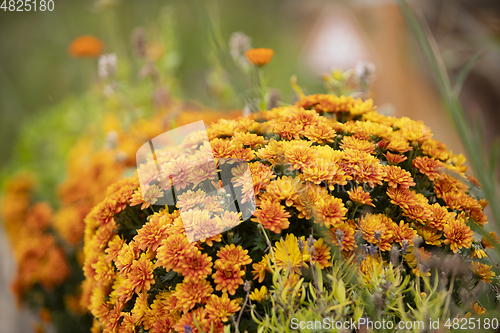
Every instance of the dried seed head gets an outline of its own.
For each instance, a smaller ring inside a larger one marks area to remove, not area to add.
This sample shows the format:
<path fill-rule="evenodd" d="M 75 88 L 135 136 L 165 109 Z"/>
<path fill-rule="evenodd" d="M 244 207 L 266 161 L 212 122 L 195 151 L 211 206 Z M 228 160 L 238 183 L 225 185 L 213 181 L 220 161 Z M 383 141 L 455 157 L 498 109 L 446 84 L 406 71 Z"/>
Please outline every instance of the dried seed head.
<path fill-rule="evenodd" d="M 234 60 L 238 62 L 242 65 L 248 65 L 248 61 L 246 59 L 245 54 L 247 50 L 251 48 L 251 38 L 242 32 L 234 32 L 231 36 L 229 41 L 229 45 L 230 53 Z"/>
<path fill-rule="evenodd" d="M 354 69 L 356 77 L 357 77 L 359 81 L 361 86 L 365 89 L 367 88 L 374 79 L 375 77 L 375 64 L 361 61 L 359 62 L 358 62 Z"/>
<path fill-rule="evenodd" d="M 147 42 L 145 30 L 141 27 L 135 28 L 132 34 L 132 45 L 134 50 L 138 57 L 143 58 L 146 56 L 146 44 Z"/>
<path fill-rule="evenodd" d="M 305 245 L 303 240 L 300 238 L 298 238 L 297 242 L 300 253 L 303 253 Z"/>
<path fill-rule="evenodd" d="M 251 290 L 251 282 L 247 280 L 244 283 L 243 287 L 245 292 L 249 293 Z"/>
<path fill-rule="evenodd" d="M 281 95 L 279 90 L 277 89 L 272 89 L 270 93 L 268 102 L 267 107 L 268 110 L 270 110 L 279 106 L 279 102 L 281 101 Z"/>
<path fill-rule="evenodd" d="M 340 229 L 338 229 L 335 231 L 335 235 L 337 239 L 337 241 L 340 247 L 342 247 L 342 243 L 344 238 L 344 232 Z"/>
<path fill-rule="evenodd" d="M 312 235 L 310 235 L 307 240 L 307 244 L 309 252 L 312 252 L 312 248 L 313 248 L 316 241 Z"/>
<path fill-rule="evenodd" d="M 374 233 L 374 238 L 380 243 L 381 238 L 382 234 L 383 233 L 378 230 L 375 230 Z"/>
<path fill-rule="evenodd" d="M 393 245 L 391 248 L 390 255 L 390 259 L 392 264 L 395 266 L 399 265 L 399 251 L 397 247 L 398 246 Z"/>
<path fill-rule="evenodd" d="M 116 54 L 112 53 L 108 54 L 106 54 L 99 57 L 98 62 L 98 77 L 102 80 L 112 77 L 115 75 L 117 68 L 117 58 Z"/>
<path fill-rule="evenodd" d="M 362 238 L 362 234 L 361 230 L 357 230 L 357 231 L 354 237 L 356 243 L 359 243 L 360 242 Z"/>
<path fill-rule="evenodd" d="M 416 249 L 417 248 L 418 248 L 422 242 L 424 240 L 419 236 L 418 235 L 414 237 L 413 236 L 412 243 Z"/>
<path fill-rule="evenodd" d="M 407 252 L 410 245 L 408 241 L 405 239 L 403 239 L 402 244 L 401 252 L 403 256 L 404 255 L 407 253 Z"/>
<path fill-rule="evenodd" d="M 378 248 L 378 247 L 372 244 L 371 243 L 368 247 L 368 252 L 371 256 L 375 256 L 377 252 Z"/>

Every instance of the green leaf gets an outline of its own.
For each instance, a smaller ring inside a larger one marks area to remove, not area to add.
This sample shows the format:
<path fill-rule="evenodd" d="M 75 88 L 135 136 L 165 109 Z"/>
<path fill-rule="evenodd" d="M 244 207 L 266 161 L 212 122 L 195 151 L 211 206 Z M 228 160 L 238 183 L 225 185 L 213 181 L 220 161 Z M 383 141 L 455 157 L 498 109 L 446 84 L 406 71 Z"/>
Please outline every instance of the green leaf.
<path fill-rule="evenodd" d="M 321 269 L 318 263 L 316 263 L 316 269 L 317 281 L 319 290 L 322 290 L 323 288 L 323 277 Z"/>
<path fill-rule="evenodd" d="M 237 233 L 235 233 L 233 237 L 232 243 L 234 244 L 238 244 L 241 240 L 241 236 Z"/>
<path fill-rule="evenodd" d="M 456 78 L 455 84 L 453 89 L 454 93 L 458 96 L 465 80 L 468 74 L 473 67 L 482 56 L 485 52 L 478 52 L 467 61 L 461 69 L 458 74 Z"/>
<path fill-rule="evenodd" d="M 493 177 L 498 167 L 498 165 L 500 154 L 500 138 L 497 137 L 494 142 L 491 149 L 490 162 L 490 169 L 491 177 Z"/>

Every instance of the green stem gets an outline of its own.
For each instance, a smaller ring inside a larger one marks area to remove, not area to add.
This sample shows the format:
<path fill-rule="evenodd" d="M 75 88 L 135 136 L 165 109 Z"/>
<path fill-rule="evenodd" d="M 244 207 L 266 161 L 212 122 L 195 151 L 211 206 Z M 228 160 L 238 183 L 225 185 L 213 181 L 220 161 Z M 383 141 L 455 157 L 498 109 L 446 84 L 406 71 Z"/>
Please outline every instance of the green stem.
<path fill-rule="evenodd" d="M 351 214 L 350 219 L 353 220 L 354 220 L 355 214 L 357 211 L 357 209 L 361 206 L 357 203 L 355 203 L 355 206 L 352 213 Z"/>
<path fill-rule="evenodd" d="M 259 106 L 261 110 L 265 110 L 266 109 L 266 105 L 264 87 L 263 76 L 261 72 L 262 70 L 260 66 L 256 66 L 257 76 L 257 86 L 259 98 Z"/>

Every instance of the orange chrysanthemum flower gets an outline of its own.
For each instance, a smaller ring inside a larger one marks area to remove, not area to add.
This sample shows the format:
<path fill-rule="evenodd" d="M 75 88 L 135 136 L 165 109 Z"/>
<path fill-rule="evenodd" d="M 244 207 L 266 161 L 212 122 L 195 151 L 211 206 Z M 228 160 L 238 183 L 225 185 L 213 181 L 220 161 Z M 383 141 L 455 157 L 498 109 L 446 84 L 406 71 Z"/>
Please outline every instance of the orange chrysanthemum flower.
<path fill-rule="evenodd" d="M 388 151 L 385 155 L 384 153 L 384 155 L 389 163 L 394 164 L 398 164 L 406 160 L 407 158 L 406 156 L 399 154 L 394 154 Z"/>
<path fill-rule="evenodd" d="M 386 168 L 386 174 L 384 179 L 388 184 L 388 186 L 394 188 L 399 187 L 404 188 L 408 188 L 416 185 L 412 178 L 411 173 L 406 170 L 402 169 L 399 166 L 389 165 Z"/>
<path fill-rule="evenodd" d="M 354 237 L 356 230 L 354 226 L 347 222 L 344 222 L 336 227 L 330 228 L 327 233 L 325 238 L 332 244 L 342 247 L 340 249 L 348 252 L 353 250 L 355 241 Z M 341 241 L 341 245 L 339 245 L 339 240 Z"/>
<path fill-rule="evenodd" d="M 282 144 L 283 149 L 286 160 L 287 163 L 291 164 L 291 169 L 302 169 L 312 165 L 317 162 L 315 160 L 317 153 L 311 148 L 312 142 L 304 140 L 295 140 L 293 141 L 283 141 Z"/>
<path fill-rule="evenodd" d="M 328 142 L 332 142 L 336 135 L 336 131 L 332 127 L 331 125 L 323 121 L 316 124 L 308 125 L 304 128 L 304 136 L 310 140 L 317 143 L 324 144 Z"/>
<path fill-rule="evenodd" d="M 212 294 L 210 298 L 207 302 L 205 308 L 207 311 L 210 318 L 217 318 L 224 322 L 228 322 L 228 316 L 232 315 L 232 314 L 237 312 L 241 308 L 236 301 L 237 300 L 232 300 L 228 297 L 227 293 L 223 293 L 221 297 Z"/>
<path fill-rule="evenodd" d="M 205 304 L 205 303 L 212 293 L 213 289 L 209 281 L 205 280 L 191 280 L 187 282 L 178 283 L 172 296 L 175 296 L 177 300 L 176 307 L 184 312 L 186 312 L 195 307 L 196 303 L 201 304 Z"/>
<path fill-rule="evenodd" d="M 104 46 L 103 42 L 95 36 L 85 35 L 82 36 L 78 37 L 72 41 L 68 49 L 69 54 L 74 57 L 98 57 L 103 52 Z"/>
<path fill-rule="evenodd" d="M 218 251 L 217 255 L 219 259 L 216 261 L 216 265 L 220 264 L 220 265 L 224 264 L 228 261 L 234 265 L 243 266 L 250 264 L 252 261 L 248 254 L 248 250 L 243 250 L 242 246 L 235 246 L 234 244 L 230 244 L 225 246 Z"/>
<path fill-rule="evenodd" d="M 394 224 L 392 230 L 393 241 L 398 242 L 401 246 L 404 239 L 405 240 L 410 244 L 413 244 L 412 240 L 416 235 L 417 234 L 416 230 L 412 229 L 409 224 L 405 224 L 402 220 L 399 224 L 400 225 Z"/>
<path fill-rule="evenodd" d="M 356 103 L 360 103 L 361 99 L 356 100 L 350 96 L 341 96 L 339 97 L 331 95 L 323 94 L 314 94 L 307 96 L 303 96 L 299 102 L 296 105 L 305 109 L 313 109 L 319 112 L 337 113 L 342 112 L 347 113 Z"/>
<path fill-rule="evenodd" d="M 153 268 L 154 270 L 153 263 L 147 258 L 146 254 L 142 254 L 138 260 L 133 262 L 131 269 L 128 275 L 128 280 L 132 289 L 137 293 L 148 291 L 154 283 Z"/>
<path fill-rule="evenodd" d="M 391 150 L 399 153 L 403 153 L 409 151 L 413 149 L 410 145 L 408 141 L 397 132 L 390 137 L 390 141 L 386 147 L 387 150 Z"/>
<path fill-rule="evenodd" d="M 379 246 L 381 251 L 385 251 L 390 250 L 391 246 L 391 241 L 393 237 L 393 230 L 397 225 L 388 217 L 382 214 L 367 214 L 361 218 L 358 223 L 359 228 L 363 234 L 363 238 L 368 242 Z"/>
<path fill-rule="evenodd" d="M 481 280 L 488 283 L 492 281 L 492 280 L 495 275 L 495 273 L 491 271 L 491 267 L 493 267 L 482 263 L 474 261 L 472 261 L 471 265 L 473 274 L 479 278 Z"/>
<path fill-rule="evenodd" d="M 408 189 L 399 187 L 397 188 L 393 188 L 389 187 L 386 192 L 390 199 L 391 203 L 400 207 L 404 209 L 408 209 L 411 206 L 416 204 L 417 202 L 415 198 L 415 192 Z"/>
<path fill-rule="evenodd" d="M 425 175 L 432 181 L 441 174 L 437 171 L 442 167 L 443 167 L 443 163 L 435 159 L 425 156 L 423 157 L 416 157 L 413 161 L 413 166 L 417 168 L 421 173 Z"/>
<path fill-rule="evenodd" d="M 291 140 L 293 139 L 298 140 L 303 133 L 303 129 L 301 125 L 297 123 L 291 122 L 280 122 L 273 125 L 273 132 L 277 133 L 278 134 L 285 140 Z"/>
<path fill-rule="evenodd" d="M 465 221 L 465 217 L 463 213 L 455 219 L 444 225 L 444 232 L 446 239 L 444 242 L 446 245 L 450 245 L 450 249 L 455 253 L 461 248 L 470 248 L 473 240 L 474 231 L 470 227 L 466 225 Z"/>
<path fill-rule="evenodd" d="M 212 263 L 211 258 L 206 253 L 202 254 L 200 250 L 192 256 L 185 257 L 180 261 L 180 265 L 174 270 L 184 276 L 184 281 L 188 282 L 192 280 L 201 280 L 205 278 L 212 273 Z"/>
<path fill-rule="evenodd" d="M 216 272 L 212 276 L 216 285 L 216 290 L 221 290 L 224 292 L 229 292 L 232 296 L 243 282 L 242 276 L 246 273 L 244 267 L 251 262 L 251 258 L 247 254 L 249 250 L 243 250 L 241 246 L 236 247 L 233 243 L 222 248 L 217 253 L 218 259 L 215 263 Z"/>
<path fill-rule="evenodd" d="M 246 51 L 246 56 L 250 63 L 251 63 L 258 66 L 262 66 L 270 62 L 273 57 L 274 53 L 274 49 L 262 48 L 253 48 L 255 49 L 250 49 Z"/>
<path fill-rule="evenodd" d="M 251 148 L 255 147 L 257 145 L 267 142 L 263 137 L 253 133 L 236 132 L 233 137 L 233 142 L 245 146 L 245 145 L 250 147 Z"/>
<path fill-rule="evenodd" d="M 436 229 L 423 227 L 424 228 L 419 228 L 417 231 L 418 235 L 420 235 L 426 244 L 432 245 L 436 246 L 441 247 L 443 240 L 441 239 L 442 233 L 438 232 Z"/>
<path fill-rule="evenodd" d="M 318 263 L 321 269 L 332 266 L 332 264 L 330 260 L 331 258 L 330 250 L 328 246 L 323 241 L 323 239 L 319 238 L 314 244 L 314 253 L 311 253 L 312 262 L 315 264 Z"/>
<path fill-rule="evenodd" d="M 120 237 L 119 235 L 115 235 L 108 243 L 108 247 L 105 251 L 106 255 L 106 260 L 109 261 L 113 261 L 117 258 L 120 251 L 123 247 L 125 244 L 125 240 Z"/>
<path fill-rule="evenodd" d="M 345 150 L 348 149 L 352 149 L 356 150 L 363 151 L 370 154 L 374 152 L 375 148 L 375 144 L 367 140 L 364 140 L 358 139 L 352 136 L 345 136 L 342 140 L 340 147 Z"/>
<path fill-rule="evenodd" d="M 449 153 L 446 149 L 446 145 L 436 140 L 432 139 L 428 139 L 423 143 L 421 147 L 423 154 L 428 155 L 426 156 L 432 157 L 438 160 L 444 161 L 448 160 L 450 156 L 450 151 Z"/>
<path fill-rule="evenodd" d="M 261 261 L 257 263 L 252 264 L 252 269 L 253 267 L 252 273 L 254 276 L 254 280 L 258 278 L 258 282 L 260 283 L 264 280 L 265 276 L 266 270 L 269 270 L 268 263 L 268 256 L 264 255 Z"/>
<path fill-rule="evenodd" d="M 155 215 L 150 216 L 149 220 L 138 232 L 134 239 L 137 243 L 139 248 L 144 251 L 149 248 L 154 252 L 158 248 L 163 240 L 167 238 L 168 234 L 168 229 L 172 222 L 167 215 L 153 214 Z"/>
<path fill-rule="evenodd" d="M 407 206 L 409 208 L 403 208 L 403 215 L 408 218 L 421 223 L 424 224 L 432 218 L 432 211 L 430 210 L 430 206 L 427 198 L 420 193 L 416 193 L 413 198 L 414 198 L 415 203 Z"/>
<path fill-rule="evenodd" d="M 129 244 L 125 244 L 119 252 L 116 259 L 115 264 L 118 270 L 125 274 L 129 272 L 134 261 L 139 258 L 139 253 L 140 251 L 135 242 L 130 242 Z"/>
<path fill-rule="evenodd" d="M 432 216 L 430 220 L 428 220 L 428 227 L 436 229 L 441 231 L 444 229 L 444 225 L 448 223 L 454 219 L 456 215 L 456 213 L 450 212 L 446 208 L 439 205 L 439 203 L 435 203 L 435 204 L 429 206 L 430 211 L 432 212 Z"/>
<path fill-rule="evenodd" d="M 321 223 L 328 227 L 333 226 L 339 225 L 342 221 L 346 219 L 346 214 L 348 210 L 344 205 L 341 199 L 331 196 L 323 197 L 316 203 L 316 206 L 313 211 L 314 211 L 316 219 L 315 220 L 316 223 Z"/>
<path fill-rule="evenodd" d="M 264 199 L 269 197 L 280 201 L 285 200 L 286 207 L 290 207 L 298 199 L 300 191 L 302 191 L 303 185 L 299 179 L 286 176 L 282 176 L 282 177 L 278 179 L 271 182 L 267 187 L 267 192 L 260 198 Z"/>
<path fill-rule="evenodd" d="M 184 258 L 193 256 L 197 251 L 196 247 L 193 243 L 189 243 L 186 236 L 182 234 L 171 234 L 167 239 L 163 241 L 161 246 L 158 248 L 157 253 L 158 265 L 165 267 L 168 271 L 173 269 L 179 267 L 180 263 Z"/>
<path fill-rule="evenodd" d="M 235 265 L 234 263 L 225 261 L 226 262 L 220 262 L 216 264 L 216 272 L 212 276 L 213 280 L 216 285 L 216 290 L 222 290 L 222 292 L 227 292 L 233 296 L 236 292 L 236 291 L 244 282 L 242 278 L 245 274 L 245 271 L 240 268 L 240 265 Z"/>
<path fill-rule="evenodd" d="M 365 192 L 361 186 L 359 186 L 355 189 L 353 189 L 349 191 L 347 191 L 349 198 L 353 201 L 363 205 L 370 205 L 374 207 L 376 206 L 372 203 L 371 195 L 367 192 Z"/>

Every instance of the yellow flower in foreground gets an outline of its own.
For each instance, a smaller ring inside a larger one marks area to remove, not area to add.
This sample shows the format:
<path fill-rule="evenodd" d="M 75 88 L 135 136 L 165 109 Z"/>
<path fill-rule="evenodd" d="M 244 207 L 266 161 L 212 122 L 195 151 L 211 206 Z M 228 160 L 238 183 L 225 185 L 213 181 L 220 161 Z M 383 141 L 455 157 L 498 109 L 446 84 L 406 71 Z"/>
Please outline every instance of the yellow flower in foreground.
<path fill-rule="evenodd" d="M 477 303 L 477 302 L 472 305 L 472 310 L 474 314 L 481 315 L 486 313 L 486 309 Z"/>
<path fill-rule="evenodd" d="M 301 254 L 298 244 L 298 240 L 296 236 L 292 234 L 288 234 L 283 242 L 282 238 L 279 242 L 276 242 L 274 250 L 274 255 L 276 262 L 277 268 L 284 268 L 289 267 L 295 272 L 300 274 L 300 267 L 307 267 L 306 261 L 308 262 L 310 256 L 305 245 Z M 300 238 L 304 241 L 305 236 Z"/>
<path fill-rule="evenodd" d="M 250 299 L 254 301 L 261 302 L 265 299 L 265 297 L 267 294 L 268 290 L 266 286 L 262 286 L 260 290 L 257 288 L 251 293 L 250 294 Z"/>
<path fill-rule="evenodd" d="M 270 62 L 274 54 L 274 50 L 273 49 L 263 48 L 253 48 L 255 49 L 251 49 L 247 50 L 246 55 L 247 59 L 253 64 L 258 66 L 262 66 Z"/>
<path fill-rule="evenodd" d="M 492 266 L 489 266 L 485 264 L 479 262 L 473 261 L 471 265 L 473 274 L 476 275 L 480 280 L 490 283 L 493 278 L 496 274 L 490 270 Z"/>

